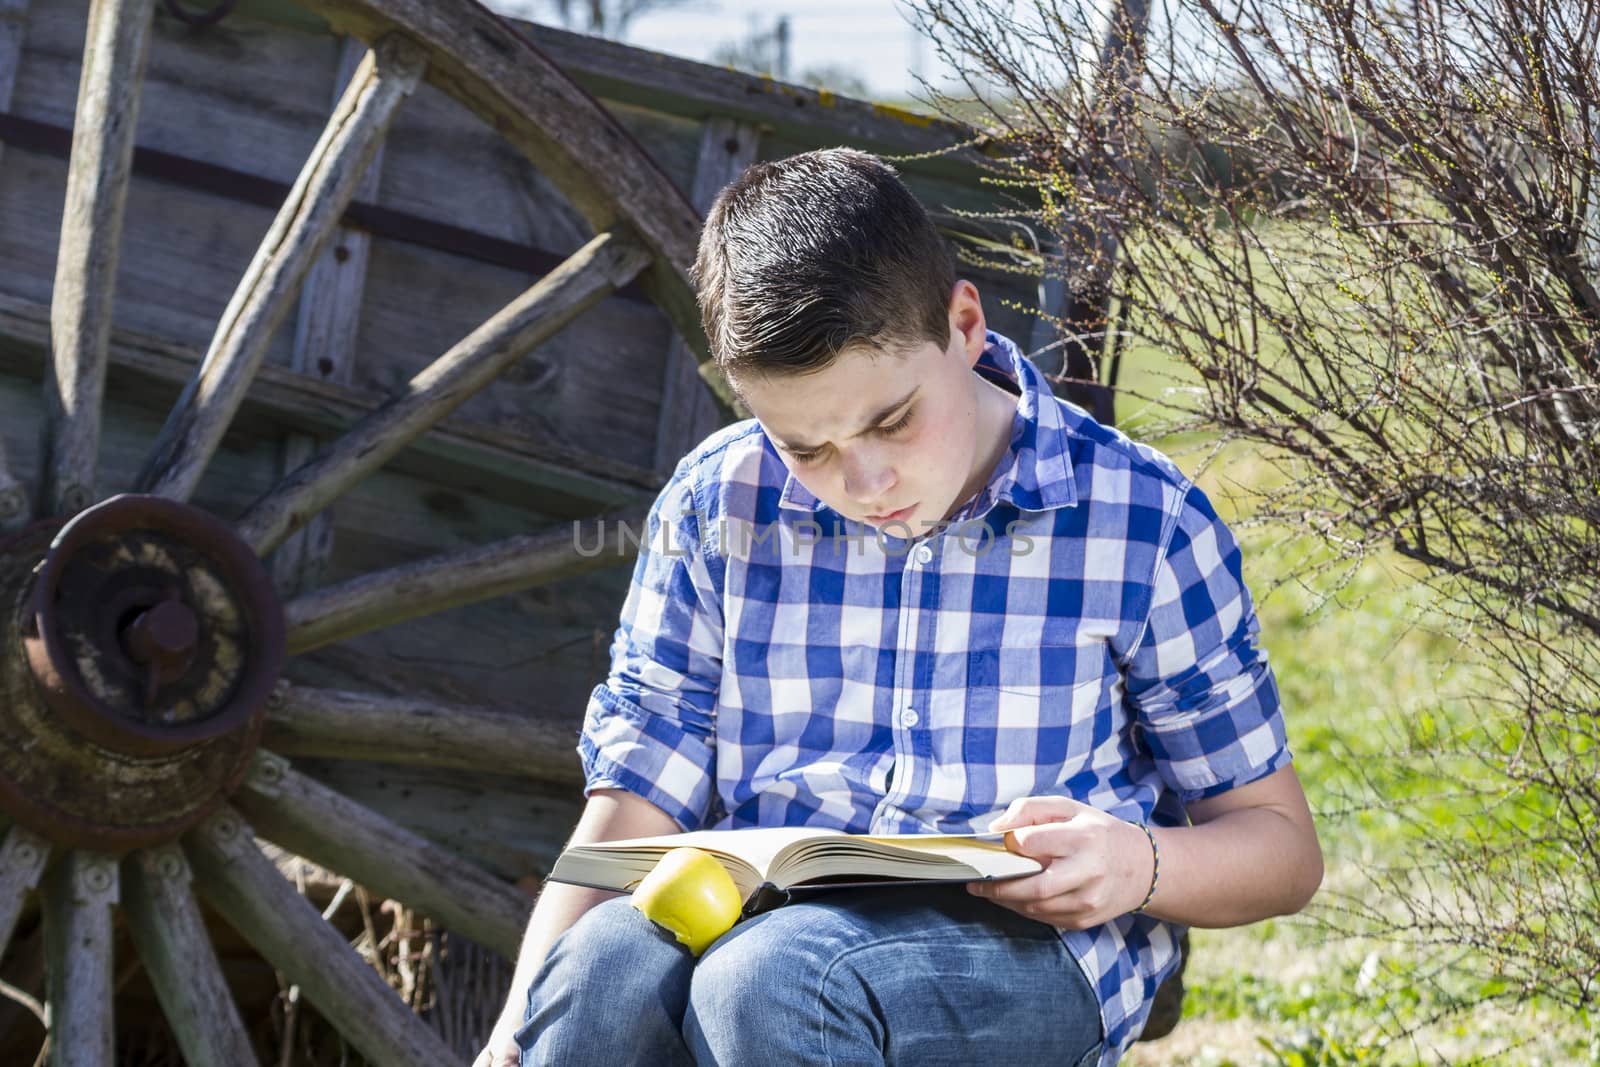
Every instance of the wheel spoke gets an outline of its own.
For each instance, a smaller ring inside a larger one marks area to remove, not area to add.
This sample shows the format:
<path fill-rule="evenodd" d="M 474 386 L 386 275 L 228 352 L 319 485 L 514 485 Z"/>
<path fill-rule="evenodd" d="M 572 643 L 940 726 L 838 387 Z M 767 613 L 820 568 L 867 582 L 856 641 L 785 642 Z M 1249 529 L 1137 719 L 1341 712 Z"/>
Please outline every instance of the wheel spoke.
<path fill-rule="evenodd" d="M 47 513 L 73 513 L 92 503 L 115 280 L 154 0 L 93 0 L 90 8 L 52 297 L 51 330 L 54 372 L 45 376 L 46 440 L 41 506 Z"/>
<path fill-rule="evenodd" d="M 179 500 L 188 500 L 250 385 L 274 333 L 295 302 L 302 281 L 329 240 L 362 179 L 400 105 L 418 84 L 425 65 L 422 51 L 404 37 L 392 35 L 380 41 L 356 73 L 223 315 L 205 359 L 175 406 L 138 481 L 143 490 Z"/>
<path fill-rule="evenodd" d="M 225 808 L 185 836 L 185 845 L 201 893 L 239 933 L 306 995 L 329 1021 L 368 1061 L 401 1067 L 435 1067 L 458 1060 L 435 1033 L 418 1018 L 358 953 L 285 878 L 257 846 L 249 825 L 232 809 Z"/>
<path fill-rule="evenodd" d="M 512 538 L 481 547 L 446 554 L 361 576 L 296 598 L 284 607 L 291 656 L 416 617 L 615 565 L 631 560 L 632 543 L 619 536 L 616 543 L 601 543 L 609 530 L 643 530 L 642 520 L 618 512 L 596 520 L 598 530 L 592 546 L 584 541 L 576 524 Z"/>
<path fill-rule="evenodd" d="M 573 730 L 547 720 L 479 707 L 438 704 L 407 698 L 288 685 L 272 699 L 262 743 L 281 755 L 345 759 L 480 771 L 490 753 L 496 765 L 522 777 L 550 782 L 580 784 L 581 772 L 573 750 Z"/>
<path fill-rule="evenodd" d="M 111 909 L 119 894 L 116 861 L 105 855 L 76 851 L 68 853 L 51 871 L 41 892 L 46 947 L 52 1067 L 100 1067 L 115 1062 L 113 1023 L 113 938 Z"/>
<path fill-rule="evenodd" d="M 26 517 L 28 510 L 25 488 L 19 478 L 15 476 L 7 462 L 4 440 L 0 437 L 0 531 L 5 531 Z"/>
<path fill-rule="evenodd" d="M 239 535 L 264 556 L 347 488 L 377 468 L 578 315 L 629 282 L 651 263 L 648 251 L 634 237 L 618 230 L 601 234 L 412 379 L 407 388 L 254 504 L 237 524 Z"/>
<path fill-rule="evenodd" d="M 236 1004 L 227 985 L 190 886 L 191 872 L 180 848 L 170 844 L 136 852 L 125 864 L 124 907 L 132 940 L 188 1064 L 258 1064 Z"/>
<path fill-rule="evenodd" d="M 450 929 L 514 960 L 532 902 L 512 887 L 457 856 L 291 768 L 285 759 L 262 751 L 235 800 L 261 836 L 309 860 L 335 870 L 370 889 L 423 911 Z"/>
<path fill-rule="evenodd" d="M 0 847 L 0 956 L 4 953 L 28 892 L 37 885 L 50 852 L 50 846 L 44 839 L 19 826 L 13 825 L 7 832 L 3 843 Z"/>

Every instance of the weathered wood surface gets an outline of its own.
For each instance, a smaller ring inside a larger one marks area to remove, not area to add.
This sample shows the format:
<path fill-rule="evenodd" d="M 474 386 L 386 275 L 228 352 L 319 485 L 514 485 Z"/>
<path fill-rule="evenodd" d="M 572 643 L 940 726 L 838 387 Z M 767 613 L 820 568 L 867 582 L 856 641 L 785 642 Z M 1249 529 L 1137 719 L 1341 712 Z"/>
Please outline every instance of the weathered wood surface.
<path fill-rule="evenodd" d="M 307 275 L 298 308 L 291 369 L 312 378 L 347 386 L 351 383 L 362 300 L 365 288 L 371 237 L 365 232 L 342 225 L 336 229 L 331 245 L 318 257 Z M 334 516 L 325 510 L 285 540 L 271 559 L 272 574 L 280 592 L 294 593 L 320 584 L 331 550 Z M 315 436 L 291 433 L 284 439 L 282 473 L 288 474 L 309 460 L 320 445 Z M 354 77 L 368 50 L 358 42 L 346 37 L 341 50 L 338 83 L 341 95 Z M 379 192 L 384 151 L 380 143 L 354 195 L 359 199 L 376 200 Z"/>
<path fill-rule="evenodd" d="M 12 471 L 8 456 L 8 450 L 2 437 L 0 440 L 0 533 L 7 532 L 20 525 L 27 517 L 27 500 L 25 484 Z"/>
<path fill-rule="evenodd" d="M 532 903 L 527 896 L 465 860 L 294 770 L 285 759 L 263 750 L 234 802 L 263 838 L 352 879 L 369 890 L 419 909 L 445 926 L 510 959 L 514 960 Z"/>
<path fill-rule="evenodd" d="M 122 894 L 129 931 L 140 961 L 149 976 L 166 1017 L 187 1063 L 250 1066 L 258 1063 L 191 889 L 191 871 L 180 847 L 170 844 L 135 852 L 124 864 Z"/>
<path fill-rule="evenodd" d="M 372 472 L 533 348 L 638 274 L 649 263 L 648 254 L 628 232 L 605 232 L 412 380 L 405 391 L 344 436 L 253 507 L 235 525 L 242 539 L 264 555 L 357 480 Z"/>
<path fill-rule="evenodd" d="M 510 22 L 539 49 L 556 60 L 585 89 L 608 102 L 619 102 L 697 120 L 711 114 L 764 126 L 782 136 L 819 143 L 853 143 L 876 151 L 903 154 L 934 152 L 972 139 L 972 132 L 933 117 L 893 106 L 860 100 L 622 44 L 549 26 L 514 19 Z M 242 0 L 240 13 L 309 28 L 305 9 L 291 0 Z M 969 149 L 917 162 L 918 169 L 969 176 L 981 151 Z"/>
<path fill-rule="evenodd" d="M 396 763 L 479 772 L 490 757 L 508 773 L 581 789 L 582 775 L 573 753 L 579 709 L 571 709 L 559 726 L 548 711 L 515 713 L 491 708 L 437 703 L 411 697 L 341 691 L 284 683 L 281 692 L 273 694 L 262 743 L 281 755 Z"/>
<path fill-rule="evenodd" d="M 454 770 L 372 763 L 302 759 L 294 763 L 299 770 L 356 802 L 510 880 L 535 880 L 544 878 L 576 824 L 584 803 L 581 791 L 570 786 L 555 786 L 503 773 L 503 762 L 488 754 L 478 771 L 468 776 Z M 574 743 L 566 750 L 576 766 L 576 726 L 581 710 L 574 719 Z"/>
<path fill-rule="evenodd" d="M 114 1062 L 113 983 L 114 979 L 112 905 L 118 900 L 119 878 L 114 858 L 75 850 L 66 854 L 50 871 L 41 889 L 48 975 L 47 985 L 52 1037 L 49 1062 L 52 1067 L 103 1067 Z"/>
<path fill-rule="evenodd" d="M 419 469 L 446 484 L 501 485 L 510 493 L 544 489 L 558 506 L 561 500 L 610 504 L 650 494 L 655 477 L 650 470 L 612 461 L 603 455 L 555 446 L 471 423 L 447 421 L 413 444 L 411 451 L 424 461 Z M 348 430 L 379 407 L 381 402 L 352 389 L 317 382 L 279 367 L 262 366 L 246 398 L 244 410 L 278 428 L 331 436 Z M 109 372 L 136 393 L 158 398 L 188 381 L 200 359 L 200 352 L 147 335 L 118 330 L 112 334 Z M 40 304 L 0 295 L 0 371 L 37 379 L 43 374 L 49 317 Z"/>
<path fill-rule="evenodd" d="M 76 512 L 94 500 L 105 373 L 122 228 L 154 0 L 93 0 L 90 8 L 52 298 L 53 373 L 46 377 L 48 445 L 40 507 L 45 513 Z"/>
<path fill-rule="evenodd" d="M 27 894 L 37 885 L 51 851 L 49 844 L 44 839 L 20 826 L 12 825 L 5 832 L 4 844 L 0 846 L 0 956 L 4 955 Z"/>
<path fill-rule="evenodd" d="M 185 836 L 184 845 L 202 895 L 224 918 L 312 1001 L 328 1021 L 370 1061 L 398 1067 L 435 1067 L 457 1061 L 435 1033 L 414 1015 L 384 981 L 261 852 L 248 825 L 236 811 L 225 808 Z"/>
<path fill-rule="evenodd" d="M 364 176 L 398 107 L 417 85 L 425 66 L 421 48 L 401 36 L 389 36 L 376 43 L 345 93 L 222 318 L 202 366 L 172 413 L 140 482 L 144 491 L 187 501 L 255 376 L 272 335 L 293 305 L 302 280 L 329 240 Z"/>
<path fill-rule="evenodd" d="M 26 23 L 26 17 L 31 0 L 0 0 L 0 112 L 6 112 L 10 110 L 17 72 L 21 59 Z M 0 158 L 3 158 L 4 145 L 0 143 Z"/>
<path fill-rule="evenodd" d="M 620 529 L 641 537 L 646 526 L 637 514 L 617 513 L 584 523 L 561 524 L 552 529 L 373 573 L 300 596 L 285 606 L 289 654 L 298 654 L 376 628 L 545 583 L 629 562 L 638 545 L 617 534 Z"/>
<path fill-rule="evenodd" d="M 396 28 L 429 47 L 429 79 L 478 113 L 550 179 L 597 233 L 627 222 L 652 252 L 656 261 L 642 280 L 656 302 L 703 362 L 709 358 L 688 276 L 694 257 L 700 225 L 699 215 L 618 122 L 554 64 L 475 0 L 383 0 L 381 7 L 369 0 L 305 0 L 306 6 L 327 18 L 336 29 L 370 41 Z"/>
<path fill-rule="evenodd" d="M 655 466 L 660 473 L 669 474 L 676 462 L 720 424 L 722 415 L 709 401 L 691 351 L 675 335 L 668 357 L 662 385 L 661 413 L 656 446 Z M 708 211 L 720 191 L 758 158 L 761 133 L 756 125 L 715 116 L 704 122 L 694 182 L 690 194 L 692 203 L 702 214 Z"/>

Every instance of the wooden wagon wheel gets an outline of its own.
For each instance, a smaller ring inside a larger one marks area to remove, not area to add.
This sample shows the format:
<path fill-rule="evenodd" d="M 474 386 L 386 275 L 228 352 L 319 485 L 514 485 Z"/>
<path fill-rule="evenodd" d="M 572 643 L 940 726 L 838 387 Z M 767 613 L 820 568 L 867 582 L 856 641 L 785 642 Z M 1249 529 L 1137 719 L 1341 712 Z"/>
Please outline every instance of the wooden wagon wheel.
<path fill-rule="evenodd" d="M 9 939 L 28 891 L 41 881 L 54 1064 L 113 1063 L 111 905 L 120 899 L 134 944 L 189 1064 L 256 1062 L 202 921 L 195 891 L 290 979 L 364 1057 L 388 1065 L 449 1063 L 453 1055 L 261 853 L 256 834 L 422 911 L 478 942 L 513 954 L 530 904 L 505 882 L 297 771 L 283 755 L 373 757 L 367 738 L 408 749 L 406 759 L 447 767 L 476 767 L 488 751 L 535 774 L 570 758 L 570 740 L 504 713 L 294 687 L 279 679 L 285 658 L 380 626 L 616 562 L 579 553 L 565 528 L 377 573 L 280 604 L 261 562 L 301 526 L 586 308 L 637 280 L 705 360 L 687 273 L 699 216 L 610 115 L 490 12 L 471 0 L 303 0 L 303 5 L 370 48 L 223 315 L 205 359 L 176 403 L 136 484 L 103 497 L 95 477 L 119 236 L 155 0 L 94 0 L 91 6 L 52 307 L 53 374 L 47 374 L 47 465 L 30 527 L 0 544 L 0 805 L 13 821 L 0 849 L 0 951 Z M 416 376 L 407 388 L 299 467 L 239 516 L 211 516 L 188 502 L 313 262 L 330 239 L 399 106 L 423 78 L 470 107 L 548 176 L 593 228 L 594 239 Z M 0 512 L 21 506 L 19 480 L 0 468 Z"/>

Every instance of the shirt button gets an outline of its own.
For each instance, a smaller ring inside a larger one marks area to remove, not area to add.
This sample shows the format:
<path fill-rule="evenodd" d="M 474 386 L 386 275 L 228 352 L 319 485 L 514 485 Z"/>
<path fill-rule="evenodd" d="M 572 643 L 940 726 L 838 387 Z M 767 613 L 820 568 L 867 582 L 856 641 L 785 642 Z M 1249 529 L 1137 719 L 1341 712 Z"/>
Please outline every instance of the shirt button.
<path fill-rule="evenodd" d="M 914 708 L 908 707 L 901 712 L 900 719 L 901 725 L 908 728 L 916 726 L 919 721 L 919 714 Z"/>
<path fill-rule="evenodd" d="M 918 546 L 914 551 L 913 557 L 916 563 L 920 565 L 926 565 L 933 559 L 933 549 L 929 546 L 924 544 Z"/>

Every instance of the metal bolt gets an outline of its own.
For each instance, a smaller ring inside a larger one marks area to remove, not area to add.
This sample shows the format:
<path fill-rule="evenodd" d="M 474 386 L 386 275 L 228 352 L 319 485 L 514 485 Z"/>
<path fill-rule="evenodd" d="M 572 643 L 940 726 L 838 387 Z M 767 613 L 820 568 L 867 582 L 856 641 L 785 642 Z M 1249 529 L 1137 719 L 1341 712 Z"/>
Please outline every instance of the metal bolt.
<path fill-rule="evenodd" d="M 15 847 L 12 853 L 14 864 L 19 867 L 30 867 L 37 863 L 39 858 L 39 853 L 33 845 L 23 844 Z"/>
<path fill-rule="evenodd" d="M 75 483 L 65 486 L 59 493 L 60 509 L 66 515 L 74 515 L 89 507 L 93 499 L 91 490 L 87 487 Z"/>
<path fill-rule="evenodd" d="M 287 702 L 291 687 L 289 682 L 285 679 L 279 679 L 274 685 L 267 698 L 267 707 L 272 710 L 280 710 Z"/>
<path fill-rule="evenodd" d="M 25 496 L 22 490 L 17 487 L 0 492 L 0 521 L 10 520 L 21 514 L 25 505 Z"/>
<path fill-rule="evenodd" d="M 184 873 L 184 862 L 174 849 L 161 851 L 156 860 L 155 869 L 157 874 L 164 879 L 171 880 L 180 879 Z"/>
<path fill-rule="evenodd" d="M 227 815 L 219 815 L 212 820 L 211 833 L 214 839 L 220 842 L 228 842 L 239 836 L 241 828 L 239 821 L 231 816 Z"/>
<path fill-rule="evenodd" d="M 84 869 L 82 873 L 82 881 L 85 888 L 93 892 L 99 893 L 111 890 L 113 883 L 113 875 L 110 865 L 102 861 L 96 861 Z"/>

